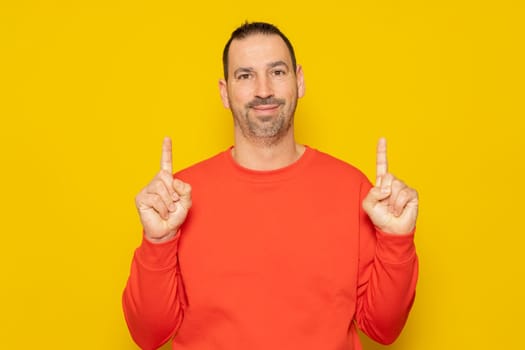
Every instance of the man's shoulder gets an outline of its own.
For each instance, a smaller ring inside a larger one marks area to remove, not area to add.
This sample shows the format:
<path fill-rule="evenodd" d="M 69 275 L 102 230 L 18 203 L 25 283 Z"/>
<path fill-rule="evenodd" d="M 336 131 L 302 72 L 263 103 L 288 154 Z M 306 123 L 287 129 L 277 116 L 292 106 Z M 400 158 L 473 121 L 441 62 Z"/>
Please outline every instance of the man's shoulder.
<path fill-rule="evenodd" d="M 314 160 L 315 167 L 321 170 L 334 173 L 334 175 L 340 175 L 351 176 L 357 179 L 366 179 L 366 175 L 358 168 L 352 164 L 335 156 L 317 149 L 312 149 L 315 155 Z"/>
<path fill-rule="evenodd" d="M 181 178 L 181 179 L 191 177 L 189 178 L 197 177 L 205 175 L 208 176 L 214 172 L 217 172 L 227 164 L 227 160 L 226 153 L 229 150 L 224 150 L 210 157 L 203 160 L 197 162 L 187 167 L 176 172 L 175 176 Z"/>

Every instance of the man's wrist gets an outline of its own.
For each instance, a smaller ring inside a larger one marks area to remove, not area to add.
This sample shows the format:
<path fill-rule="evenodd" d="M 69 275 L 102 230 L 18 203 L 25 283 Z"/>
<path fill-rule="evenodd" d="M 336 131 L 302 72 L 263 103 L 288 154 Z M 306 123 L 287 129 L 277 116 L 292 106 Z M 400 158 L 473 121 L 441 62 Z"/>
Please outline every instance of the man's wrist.
<path fill-rule="evenodd" d="M 175 238 L 179 230 L 178 228 L 169 232 L 165 235 L 160 237 L 150 237 L 144 230 L 144 238 L 150 242 L 154 244 L 159 244 L 167 242 Z"/>

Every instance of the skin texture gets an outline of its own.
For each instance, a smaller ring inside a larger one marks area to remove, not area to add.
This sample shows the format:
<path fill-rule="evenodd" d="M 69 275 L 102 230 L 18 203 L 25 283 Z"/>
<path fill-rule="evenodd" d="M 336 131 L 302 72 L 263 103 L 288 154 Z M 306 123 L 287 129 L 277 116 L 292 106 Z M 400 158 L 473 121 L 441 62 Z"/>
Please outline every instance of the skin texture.
<path fill-rule="evenodd" d="M 162 146 L 161 169 L 153 179 L 136 197 L 136 206 L 143 226 L 145 237 L 152 242 L 159 243 L 169 240 L 175 236 L 179 228 L 185 220 L 192 203 L 191 198 L 191 186 L 188 184 L 173 178 L 172 161 L 172 144 L 170 138 L 165 138 Z"/>
<path fill-rule="evenodd" d="M 276 35 L 266 35 L 256 34 L 240 40 L 234 40 L 230 45 L 228 66 L 229 70 L 228 82 L 224 79 L 219 81 L 219 87 L 222 101 L 224 106 L 232 111 L 234 122 L 234 136 L 235 140 L 234 157 L 239 164 L 247 168 L 258 170 L 271 170 L 286 166 L 297 160 L 304 151 L 304 147 L 295 143 L 293 123 L 295 110 L 298 99 L 304 95 L 305 90 L 303 72 L 299 65 L 295 72 L 288 48 L 280 37 Z"/>
<path fill-rule="evenodd" d="M 281 139 L 294 134 L 289 131 L 293 124 L 293 118 L 298 98 L 305 94 L 302 85 L 302 70 L 294 72 L 287 48 L 282 40 L 277 36 L 258 34 L 239 41 L 233 41 L 230 47 L 230 52 L 235 54 L 230 55 L 229 65 L 232 69 L 228 81 L 221 80 L 219 85 L 224 106 L 231 109 L 233 115 L 236 131 L 241 133 L 243 137 L 254 143 L 259 143 L 265 146 L 277 145 Z"/>
<path fill-rule="evenodd" d="M 408 186 L 388 172 L 387 151 L 386 140 L 382 137 L 378 142 L 377 148 L 376 169 L 376 184 L 369 192 L 363 203 L 363 208 L 370 218 L 374 225 L 384 232 L 395 234 L 407 234 L 412 232 L 415 228 L 418 211 L 418 195 L 416 191 Z"/>
<path fill-rule="evenodd" d="M 303 70 L 299 65 L 294 72 L 289 51 L 282 39 L 276 35 L 254 34 L 240 40 L 232 41 L 229 51 L 228 80 L 222 79 L 219 82 L 220 95 L 224 106 L 232 111 L 234 123 L 234 140 L 233 157 L 240 166 L 255 170 L 272 170 L 286 166 L 296 161 L 304 152 L 304 146 L 297 144 L 294 135 L 294 115 L 298 99 L 304 95 L 305 90 Z M 184 221 L 191 207 L 191 185 L 173 178 L 171 140 L 167 137 L 163 142 L 160 171 L 153 179 L 136 197 L 136 205 L 144 230 L 145 237 L 152 242 L 159 243 L 172 239 Z M 412 233 L 415 227 L 418 211 L 418 193 L 388 171 L 386 139 L 381 138 L 377 144 L 376 175 L 376 183 L 363 202 L 363 207 L 375 226 L 385 233 L 401 235 Z"/>

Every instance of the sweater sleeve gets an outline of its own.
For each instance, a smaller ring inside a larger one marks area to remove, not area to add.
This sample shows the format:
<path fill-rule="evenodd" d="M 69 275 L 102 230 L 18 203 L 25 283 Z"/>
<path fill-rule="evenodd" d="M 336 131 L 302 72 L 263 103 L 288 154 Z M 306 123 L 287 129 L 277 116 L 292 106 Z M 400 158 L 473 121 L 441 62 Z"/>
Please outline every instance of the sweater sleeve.
<path fill-rule="evenodd" d="M 183 313 L 186 302 L 177 256 L 180 231 L 173 240 L 158 244 L 153 243 L 144 238 L 141 244 L 136 250 L 132 261 L 130 274 L 122 298 L 124 315 L 131 335 L 134 340 L 141 349 L 156 349 L 173 337 L 183 321 Z"/>
<path fill-rule="evenodd" d="M 357 300 L 356 319 L 358 327 L 371 338 L 380 343 L 387 344 L 394 342 L 403 329 L 414 300 L 416 284 L 418 275 L 418 259 L 416 253 L 414 241 L 414 232 L 406 235 L 395 235 L 382 232 L 375 228 L 365 212 L 361 208 L 360 219 L 359 270 L 357 292 Z M 370 183 L 366 183 L 361 186 L 361 200 L 365 197 L 371 187 Z"/>

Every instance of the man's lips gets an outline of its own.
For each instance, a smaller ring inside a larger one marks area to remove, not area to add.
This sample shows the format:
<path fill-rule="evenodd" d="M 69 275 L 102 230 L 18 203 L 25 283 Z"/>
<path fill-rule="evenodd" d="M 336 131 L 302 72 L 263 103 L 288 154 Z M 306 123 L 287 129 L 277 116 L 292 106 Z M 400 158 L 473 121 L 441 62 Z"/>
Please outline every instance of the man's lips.
<path fill-rule="evenodd" d="M 279 107 L 279 104 L 271 104 L 269 105 L 261 105 L 253 106 L 252 108 L 256 110 L 266 111 L 267 110 L 271 110 L 275 109 Z"/>

